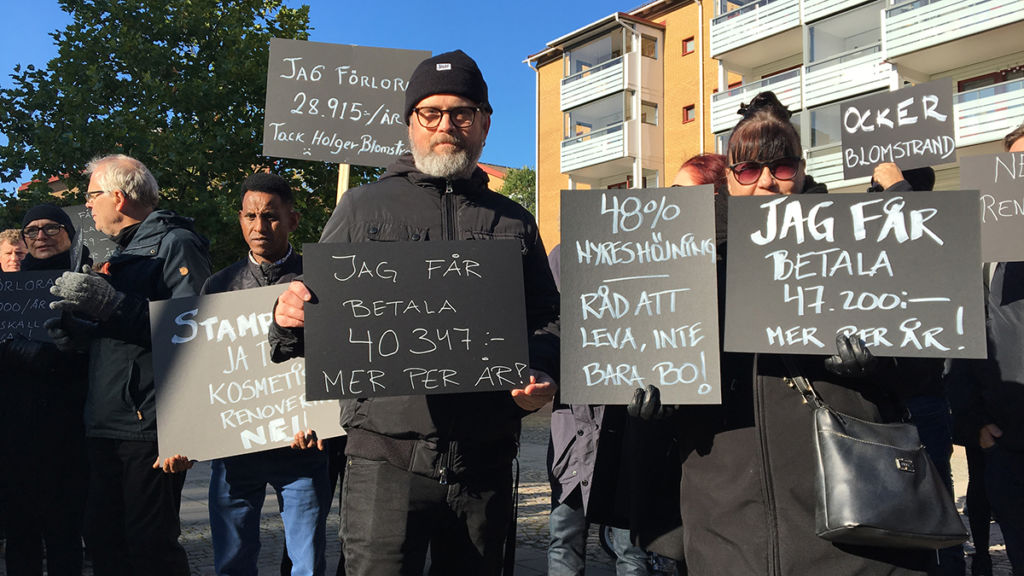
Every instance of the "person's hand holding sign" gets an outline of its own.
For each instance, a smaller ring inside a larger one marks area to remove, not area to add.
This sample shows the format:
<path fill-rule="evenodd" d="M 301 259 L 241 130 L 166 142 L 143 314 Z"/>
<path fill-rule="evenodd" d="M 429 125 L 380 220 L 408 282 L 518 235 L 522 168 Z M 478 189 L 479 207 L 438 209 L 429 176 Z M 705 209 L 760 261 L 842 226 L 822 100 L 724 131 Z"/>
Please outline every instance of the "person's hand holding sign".
<path fill-rule="evenodd" d="M 549 375 L 542 371 L 530 369 L 530 382 L 525 388 L 519 389 L 513 389 L 511 392 L 513 399 L 520 408 L 527 411 L 535 411 L 552 401 L 557 391 L 557 385 Z"/>
<path fill-rule="evenodd" d="M 285 292 L 280 295 L 274 310 L 274 320 L 279 326 L 287 328 L 299 328 L 304 327 L 304 304 L 310 301 L 312 296 L 305 284 L 299 281 L 292 281 Z"/>

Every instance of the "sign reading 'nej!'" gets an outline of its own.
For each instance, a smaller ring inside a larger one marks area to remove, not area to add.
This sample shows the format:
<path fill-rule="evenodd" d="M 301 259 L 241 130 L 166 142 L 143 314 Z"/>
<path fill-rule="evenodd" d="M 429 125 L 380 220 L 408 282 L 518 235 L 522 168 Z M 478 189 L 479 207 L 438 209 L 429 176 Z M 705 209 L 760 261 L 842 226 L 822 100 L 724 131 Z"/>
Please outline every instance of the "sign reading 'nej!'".
<path fill-rule="evenodd" d="M 49 291 L 62 271 L 28 271 L 21 272 L 0 274 L 0 341 L 19 335 L 30 339 L 49 342 L 51 340 L 44 326 L 46 320 L 59 316 L 59 312 L 49 309 L 49 303 L 57 299 Z"/>
<path fill-rule="evenodd" d="M 261 451 L 288 446 L 296 432 L 313 428 L 321 439 L 342 435 L 338 402 L 309 402 L 304 395 L 304 360 L 298 358 L 279 364 L 271 362 L 267 333 L 272 320 L 272 307 L 285 286 L 279 285 L 247 290 L 154 302 L 150 302 L 150 312 L 154 370 L 157 378 L 157 410 L 159 453 L 163 459 L 179 453 L 196 461 Z"/>
<path fill-rule="evenodd" d="M 573 404 L 627 404 L 632 397 L 634 387 L 657 385 L 665 404 L 708 404 L 720 402 L 720 379 L 715 236 L 712 187 L 630 190 L 564 190 L 561 197 L 562 213 L 561 277 L 563 326 L 561 400 Z"/>
<path fill-rule="evenodd" d="M 304 281 L 315 298 L 305 306 L 305 349 L 308 372 L 307 397 L 311 399 L 376 397 L 508 390 L 525 385 L 529 380 L 521 243 L 513 240 L 451 241 L 337 244 L 304 244 Z"/>
<path fill-rule="evenodd" d="M 876 356 L 906 356 L 980 358 L 986 355 L 977 193 L 967 191 L 930 192 L 749 197 L 730 197 L 726 293 L 725 347 L 728 351 L 823 354 L 836 354 L 836 332 L 860 336 Z"/>
<path fill-rule="evenodd" d="M 981 230 L 981 246 L 982 258 L 984 262 L 1024 261 L 1024 152 L 962 157 L 960 161 L 961 188 L 980 190 Z"/>
<path fill-rule="evenodd" d="M 430 52 L 332 44 L 274 38 L 270 44 L 264 128 L 263 153 L 270 156 L 384 167 L 398 156 L 409 151 L 405 121 L 403 115 L 407 82 L 418 63 L 430 56 Z"/>
<path fill-rule="evenodd" d="M 956 161 L 952 85 L 947 78 L 888 92 L 876 94 L 841 104 L 843 176 L 847 179 L 871 175 L 877 163 L 893 162 L 903 169 L 932 166 Z"/>

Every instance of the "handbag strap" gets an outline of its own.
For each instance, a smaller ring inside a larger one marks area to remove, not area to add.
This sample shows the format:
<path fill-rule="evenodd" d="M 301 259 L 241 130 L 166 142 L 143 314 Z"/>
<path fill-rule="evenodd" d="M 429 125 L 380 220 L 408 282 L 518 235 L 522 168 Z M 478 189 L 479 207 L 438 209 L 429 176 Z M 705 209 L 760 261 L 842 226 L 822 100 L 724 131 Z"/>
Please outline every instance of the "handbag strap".
<path fill-rule="evenodd" d="M 793 359 L 788 356 L 782 356 L 782 361 L 789 375 L 784 380 L 788 386 L 797 390 L 803 397 L 805 404 L 812 404 L 814 408 L 829 408 L 828 404 L 824 401 L 813 387 L 808 379 L 803 376 Z"/>

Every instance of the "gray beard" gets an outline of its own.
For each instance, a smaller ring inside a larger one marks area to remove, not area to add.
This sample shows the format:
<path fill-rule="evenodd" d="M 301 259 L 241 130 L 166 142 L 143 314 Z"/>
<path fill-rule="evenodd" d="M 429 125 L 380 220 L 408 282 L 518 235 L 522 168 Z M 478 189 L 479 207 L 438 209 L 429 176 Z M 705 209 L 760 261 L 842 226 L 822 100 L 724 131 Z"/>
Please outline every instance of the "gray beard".
<path fill-rule="evenodd" d="M 468 179 L 474 171 L 482 151 L 482 146 L 475 149 L 470 149 L 464 140 L 457 139 L 464 147 L 451 154 L 438 154 L 433 151 L 434 138 L 431 138 L 431 147 L 426 150 L 419 149 L 414 140 L 410 138 L 411 147 L 416 167 L 420 172 L 434 177 L 450 179 Z"/>

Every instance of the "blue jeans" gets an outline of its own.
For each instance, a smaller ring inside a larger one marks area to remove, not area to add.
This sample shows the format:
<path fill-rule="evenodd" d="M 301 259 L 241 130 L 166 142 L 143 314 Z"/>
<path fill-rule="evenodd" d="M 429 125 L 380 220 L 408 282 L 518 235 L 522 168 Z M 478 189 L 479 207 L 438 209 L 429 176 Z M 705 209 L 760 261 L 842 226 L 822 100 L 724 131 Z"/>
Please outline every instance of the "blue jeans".
<path fill-rule="evenodd" d="M 555 504 L 550 514 L 550 538 L 548 550 L 548 576 L 583 576 L 585 569 L 585 547 L 589 523 L 586 519 L 578 486 L 562 503 Z M 616 572 L 618 576 L 636 576 L 649 574 L 647 553 L 641 548 L 631 543 L 628 530 L 612 528 L 612 548 L 616 555 Z"/>
<path fill-rule="evenodd" d="M 911 420 L 917 429 L 930 459 L 952 498 L 953 494 L 952 474 L 950 460 L 953 448 L 952 435 L 952 418 L 948 402 L 945 396 L 929 395 L 919 395 L 906 400 L 906 405 L 911 415 Z M 930 562 L 929 575 L 959 576 L 965 574 L 966 564 L 962 544 L 938 550 L 934 561 Z"/>
<path fill-rule="evenodd" d="M 260 547 L 259 535 L 260 517 L 268 484 L 274 488 L 280 502 L 287 549 L 292 565 L 292 576 L 324 575 L 325 571 L 326 521 L 331 502 L 327 454 L 316 451 L 297 451 L 286 447 L 270 451 L 213 460 L 209 494 L 209 508 L 214 554 L 215 571 L 219 576 L 257 575 L 257 564 Z"/>

